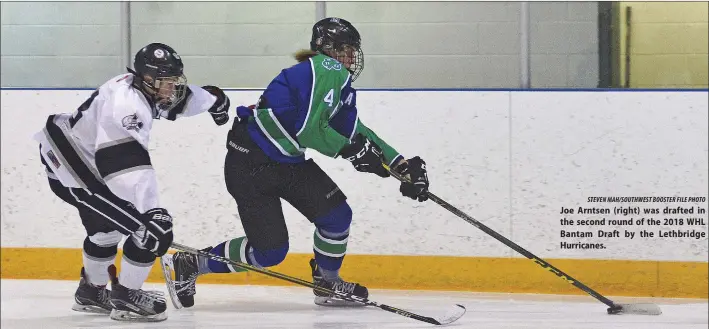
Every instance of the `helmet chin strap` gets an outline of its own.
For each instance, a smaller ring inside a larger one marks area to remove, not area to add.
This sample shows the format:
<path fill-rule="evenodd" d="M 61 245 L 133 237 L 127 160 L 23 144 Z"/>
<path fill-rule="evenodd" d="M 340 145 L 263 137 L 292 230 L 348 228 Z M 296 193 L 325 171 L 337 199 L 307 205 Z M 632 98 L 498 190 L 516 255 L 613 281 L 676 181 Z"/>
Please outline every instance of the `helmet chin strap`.
<path fill-rule="evenodd" d="M 156 93 L 154 97 L 155 109 L 155 119 L 159 119 L 161 118 L 163 113 L 169 112 L 171 108 L 172 104 L 174 104 L 175 100 L 174 99 L 170 102 L 166 104 L 160 102 L 161 98 L 160 99 L 157 93 Z M 172 95 L 172 98 L 174 98 L 174 95 Z"/>
<path fill-rule="evenodd" d="M 161 118 L 163 113 L 168 111 L 161 108 L 161 104 L 157 102 L 156 101 L 154 108 L 154 119 L 159 119 Z"/>
<path fill-rule="evenodd" d="M 133 74 L 134 78 L 132 84 L 134 88 L 141 92 L 149 103 L 151 107 L 153 114 L 153 119 L 159 119 L 160 112 L 157 108 L 157 103 L 155 99 L 156 91 L 146 83 L 141 75 L 132 69 L 128 67 L 126 67 L 129 73 Z M 146 89 L 149 88 L 153 93 L 149 93 Z"/>
<path fill-rule="evenodd" d="M 153 119 L 160 119 L 161 115 L 164 111 L 161 107 L 161 103 L 159 101 L 158 97 L 158 93 L 154 86 L 152 86 L 144 80 L 141 82 L 141 86 L 140 90 L 149 101 L 153 114 Z"/>

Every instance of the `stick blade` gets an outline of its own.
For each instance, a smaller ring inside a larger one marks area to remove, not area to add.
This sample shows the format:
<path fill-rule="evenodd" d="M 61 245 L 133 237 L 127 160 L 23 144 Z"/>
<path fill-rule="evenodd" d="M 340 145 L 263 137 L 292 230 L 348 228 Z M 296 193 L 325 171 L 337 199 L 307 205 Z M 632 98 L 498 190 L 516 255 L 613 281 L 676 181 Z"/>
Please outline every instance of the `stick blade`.
<path fill-rule="evenodd" d="M 444 315 L 434 319 L 441 325 L 446 325 L 454 322 L 461 318 L 466 312 L 466 308 L 463 305 L 457 304 Z"/>
<path fill-rule="evenodd" d="M 608 308 L 608 314 L 627 314 L 650 315 L 658 315 L 662 314 L 662 312 L 658 305 L 650 303 L 639 303 L 635 304 L 616 304 L 614 307 Z"/>
<path fill-rule="evenodd" d="M 173 280 L 172 274 L 174 271 L 174 266 L 171 254 L 166 254 L 161 257 L 161 266 L 163 273 L 166 285 L 170 299 L 175 309 L 180 309 L 184 307 L 179 300 L 175 287 L 174 278 Z"/>

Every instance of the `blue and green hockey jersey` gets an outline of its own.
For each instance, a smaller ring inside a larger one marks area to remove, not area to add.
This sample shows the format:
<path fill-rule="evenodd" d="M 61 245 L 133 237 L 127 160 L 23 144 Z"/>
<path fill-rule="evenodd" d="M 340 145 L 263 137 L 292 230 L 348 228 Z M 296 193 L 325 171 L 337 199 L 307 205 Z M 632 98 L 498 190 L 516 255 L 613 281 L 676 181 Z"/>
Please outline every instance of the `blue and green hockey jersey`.
<path fill-rule="evenodd" d="M 304 155 L 305 149 L 312 149 L 330 157 L 336 157 L 341 149 L 358 133 L 364 135 L 382 148 L 385 163 L 390 166 L 402 157 L 399 153 L 380 138 L 359 119 L 356 104 L 356 91 L 351 86 L 350 73 L 339 61 L 325 55 L 319 54 L 284 70 L 268 85 L 263 95 L 266 104 L 262 104 L 250 114 L 248 128 L 250 135 L 257 145 L 272 159 L 279 162 L 294 163 L 305 161 Z"/>

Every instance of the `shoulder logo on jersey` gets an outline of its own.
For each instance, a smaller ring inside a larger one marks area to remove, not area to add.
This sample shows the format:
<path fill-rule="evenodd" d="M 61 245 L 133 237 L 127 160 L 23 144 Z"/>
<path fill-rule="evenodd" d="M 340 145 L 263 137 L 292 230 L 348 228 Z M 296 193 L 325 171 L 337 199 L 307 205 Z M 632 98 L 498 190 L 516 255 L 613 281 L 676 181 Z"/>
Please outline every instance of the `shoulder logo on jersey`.
<path fill-rule="evenodd" d="M 51 149 L 46 153 L 47 155 L 47 156 L 56 168 L 58 169 L 61 165 L 57 158 Z"/>
<path fill-rule="evenodd" d="M 325 57 L 322 63 L 322 66 L 328 70 L 334 70 L 338 71 L 342 69 L 342 64 L 338 61 L 332 58 L 328 57 Z"/>
<path fill-rule="evenodd" d="M 139 121 L 136 114 L 132 114 L 134 115 L 129 115 L 123 118 L 122 121 L 122 125 L 128 130 L 133 130 L 137 131 L 143 127 L 143 123 Z"/>

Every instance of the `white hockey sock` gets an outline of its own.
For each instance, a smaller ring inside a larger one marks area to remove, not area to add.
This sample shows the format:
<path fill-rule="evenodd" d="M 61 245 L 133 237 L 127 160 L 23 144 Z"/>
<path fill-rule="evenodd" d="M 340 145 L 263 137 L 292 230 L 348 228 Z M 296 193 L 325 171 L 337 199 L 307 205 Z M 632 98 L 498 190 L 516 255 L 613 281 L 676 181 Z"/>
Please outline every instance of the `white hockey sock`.
<path fill-rule="evenodd" d="M 115 255 L 107 258 L 98 258 L 87 255 L 86 252 L 83 252 L 83 264 L 86 276 L 89 283 L 93 285 L 106 285 L 109 280 L 109 276 L 107 270 L 108 266 L 114 263 Z"/>
<path fill-rule="evenodd" d="M 144 263 L 138 263 L 130 260 L 123 256 L 121 262 L 121 269 L 119 279 L 119 283 L 124 286 L 130 289 L 140 289 L 147 278 L 154 262 L 148 264 Z"/>

